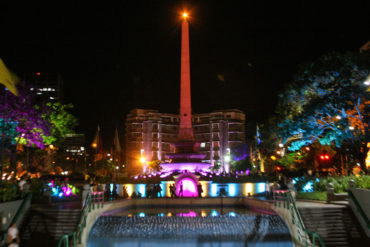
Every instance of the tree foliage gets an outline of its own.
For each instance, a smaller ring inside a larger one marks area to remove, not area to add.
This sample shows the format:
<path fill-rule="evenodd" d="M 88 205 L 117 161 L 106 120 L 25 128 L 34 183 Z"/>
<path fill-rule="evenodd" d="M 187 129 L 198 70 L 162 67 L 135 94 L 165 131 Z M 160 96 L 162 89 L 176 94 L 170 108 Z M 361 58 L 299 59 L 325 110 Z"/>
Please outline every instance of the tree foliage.
<path fill-rule="evenodd" d="M 36 102 L 36 92 L 31 90 L 24 82 L 17 84 L 19 96 L 15 96 L 8 91 L 3 89 L 0 96 L 0 123 L 1 131 L 3 131 L 2 137 L 8 145 L 25 145 L 29 147 L 37 147 L 43 149 L 45 145 L 51 144 L 61 140 L 68 133 L 72 133 L 77 123 L 77 119 L 67 111 L 69 109 L 73 107 L 71 104 L 65 105 L 58 103 Z"/>
<path fill-rule="evenodd" d="M 298 150 L 303 146 L 319 141 L 323 145 L 335 145 L 338 149 L 344 143 L 349 143 L 359 151 L 358 156 L 364 166 L 364 155 L 369 137 L 368 125 L 369 123 L 369 108 L 370 102 L 367 86 L 363 83 L 369 78 L 370 72 L 370 57 L 369 53 L 360 53 L 348 52 L 344 54 L 338 53 L 331 53 L 323 56 L 316 61 L 305 65 L 296 75 L 294 79 L 280 95 L 279 103 L 276 111 L 279 117 L 275 131 L 282 139 L 282 143 L 289 143 L 289 150 L 294 151 Z"/>

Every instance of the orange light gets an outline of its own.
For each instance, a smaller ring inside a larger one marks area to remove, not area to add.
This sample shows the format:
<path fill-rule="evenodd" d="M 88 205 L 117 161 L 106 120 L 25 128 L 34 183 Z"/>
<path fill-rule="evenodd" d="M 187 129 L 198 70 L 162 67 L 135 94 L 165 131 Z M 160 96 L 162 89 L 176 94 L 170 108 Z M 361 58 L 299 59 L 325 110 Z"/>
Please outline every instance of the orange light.
<path fill-rule="evenodd" d="M 37 72 L 36 75 L 38 75 L 38 76 L 42 74 L 39 72 Z"/>
<path fill-rule="evenodd" d="M 50 144 L 49 147 L 52 151 L 54 149 L 54 145 L 52 144 Z"/>
<path fill-rule="evenodd" d="M 327 159 L 328 161 L 329 157 L 328 155 L 327 155 L 325 155 L 325 159 Z"/>
<path fill-rule="evenodd" d="M 93 143 L 92 146 L 93 148 L 97 148 L 97 144 L 95 143 Z"/>
<path fill-rule="evenodd" d="M 185 11 L 183 14 L 184 19 L 185 18 L 189 17 L 188 16 L 188 15 Z"/>
<path fill-rule="evenodd" d="M 325 158 L 325 156 L 324 155 L 320 155 L 320 159 L 324 160 Z"/>
<path fill-rule="evenodd" d="M 278 166 L 276 169 L 279 171 L 281 170 L 281 167 Z"/>
<path fill-rule="evenodd" d="M 140 160 L 141 163 L 145 163 L 146 161 L 145 157 L 141 157 Z"/>

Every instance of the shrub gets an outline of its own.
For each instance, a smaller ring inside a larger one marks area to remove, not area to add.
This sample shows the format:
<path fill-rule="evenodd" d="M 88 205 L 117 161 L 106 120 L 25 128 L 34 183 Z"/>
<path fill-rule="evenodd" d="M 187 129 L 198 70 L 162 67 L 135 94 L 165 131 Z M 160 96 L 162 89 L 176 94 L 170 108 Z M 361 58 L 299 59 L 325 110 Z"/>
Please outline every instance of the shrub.
<path fill-rule="evenodd" d="M 369 189 L 370 189 L 370 176 L 365 175 L 358 177 L 352 175 L 350 176 L 337 177 L 333 177 L 321 178 L 315 181 L 313 187 L 314 187 L 314 191 L 327 191 L 328 183 L 332 183 L 334 187 L 334 191 L 337 193 L 344 192 L 348 191 L 350 180 L 354 180 L 354 186 L 358 188 Z"/>
<path fill-rule="evenodd" d="M 0 181 L 0 198 L 1 202 L 5 202 L 10 201 L 17 199 L 18 195 L 17 194 L 17 184 L 13 184 L 7 181 Z"/>

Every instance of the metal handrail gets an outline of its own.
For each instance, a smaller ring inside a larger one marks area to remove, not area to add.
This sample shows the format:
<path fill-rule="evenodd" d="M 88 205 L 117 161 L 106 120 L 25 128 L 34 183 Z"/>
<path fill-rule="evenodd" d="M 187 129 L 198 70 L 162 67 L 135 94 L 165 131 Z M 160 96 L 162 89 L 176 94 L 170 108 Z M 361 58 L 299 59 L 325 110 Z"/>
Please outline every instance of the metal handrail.
<path fill-rule="evenodd" d="M 20 217 L 23 217 L 26 205 L 31 201 L 32 197 L 32 193 L 30 192 L 28 193 L 27 193 L 22 202 L 16 213 L 11 222 L 10 227 L 13 223 L 17 223 Z M 8 228 L 0 232 L 2 239 L 6 238 L 4 236 L 7 234 L 9 227 Z"/>
<path fill-rule="evenodd" d="M 363 210 L 361 206 L 356 198 L 353 194 L 351 190 L 348 190 L 348 194 L 351 199 L 354 203 L 361 216 L 365 222 L 368 229 L 369 227 L 370 229 L 370 222 L 367 216 Z"/>
<path fill-rule="evenodd" d="M 104 192 L 93 192 L 91 193 L 89 192 L 86 197 L 85 204 L 82 209 L 80 215 L 79 219 L 78 224 L 76 227 L 76 230 L 70 233 L 62 235 L 59 239 L 57 247 L 69 247 L 69 238 L 73 236 L 73 247 L 76 247 L 78 243 L 82 243 L 82 233 L 85 227 L 86 227 L 86 223 L 88 215 L 91 211 L 95 209 L 95 204 L 97 208 L 97 209 L 103 207 L 104 205 Z"/>
<path fill-rule="evenodd" d="M 320 234 L 316 232 L 310 231 L 306 229 L 300 214 L 296 205 L 295 200 L 290 191 L 278 191 L 274 196 L 274 198 L 278 200 L 276 201 L 275 199 L 274 205 L 280 207 L 281 207 L 281 200 L 283 203 L 283 207 L 290 211 L 291 212 L 292 222 L 293 225 L 296 225 L 304 232 L 304 243 L 306 247 L 308 247 L 309 243 L 308 239 L 310 239 L 313 247 L 317 246 L 316 245 L 316 239 L 320 242 L 320 246 L 325 247 L 325 245 Z M 299 237 L 298 235 L 299 241 L 303 240 L 300 235 Z M 298 219 L 296 224 L 296 218 Z M 299 233 L 299 228 L 297 229 Z"/>

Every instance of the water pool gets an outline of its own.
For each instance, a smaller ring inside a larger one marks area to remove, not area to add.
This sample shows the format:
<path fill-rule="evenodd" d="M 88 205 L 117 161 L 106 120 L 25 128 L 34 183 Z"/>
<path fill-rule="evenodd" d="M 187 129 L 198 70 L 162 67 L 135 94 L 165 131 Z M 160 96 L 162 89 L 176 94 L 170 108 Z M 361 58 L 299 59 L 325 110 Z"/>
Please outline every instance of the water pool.
<path fill-rule="evenodd" d="M 136 209 L 121 211 L 117 211 L 112 214 L 106 214 L 98 218 L 91 230 L 89 234 L 87 245 L 89 247 L 107 246 L 124 247 L 154 247 L 158 246 L 163 247 L 171 246 L 188 247 L 214 247 L 265 246 L 293 246 L 290 236 L 288 228 L 282 219 L 276 214 L 266 214 L 250 211 L 244 208 L 232 208 L 228 207 L 218 208 L 211 208 L 156 208 Z"/>

